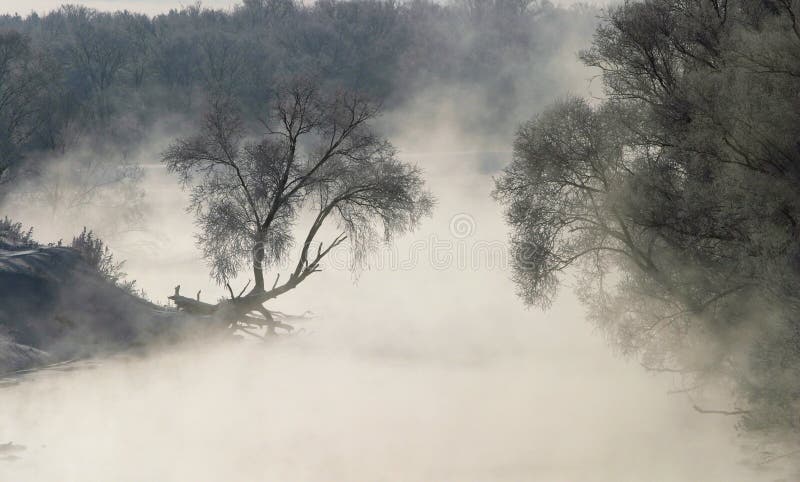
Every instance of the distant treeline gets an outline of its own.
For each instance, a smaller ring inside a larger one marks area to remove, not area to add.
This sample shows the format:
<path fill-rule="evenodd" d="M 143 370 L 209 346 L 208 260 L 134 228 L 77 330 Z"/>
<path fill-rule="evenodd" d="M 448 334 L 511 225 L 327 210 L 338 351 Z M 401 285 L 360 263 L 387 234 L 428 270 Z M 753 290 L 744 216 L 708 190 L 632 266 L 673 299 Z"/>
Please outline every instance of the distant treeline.
<path fill-rule="evenodd" d="M 367 93 L 390 107 L 403 102 L 422 86 L 441 81 L 453 85 L 475 85 L 492 98 L 492 112 L 486 112 L 487 119 L 501 118 L 516 104 L 515 83 L 528 72 L 537 59 L 550 59 L 562 44 L 564 33 L 578 26 L 589 33 L 597 12 L 587 8 L 558 9 L 549 3 L 526 0 L 462 0 L 444 5 L 430 1 L 399 2 L 363 0 L 345 1 L 323 0 L 307 6 L 292 0 L 247 0 L 229 11 L 205 9 L 196 5 L 153 17 L 125 11 L 109 13 L 69 4 L 45 15 L 0 16 L 0 169 L 7 178 L 11 167 L 32 151 L 64 152 L 80 139 L 90 138 L 117 146 L 136 145 L 146 126 L 167 113 L 195 113 L 209 93 L 224 92 L 255 113 L 268 101 L 275 83 L 282 78 L 301 75 L 313 76 L 330 84 Z"/>

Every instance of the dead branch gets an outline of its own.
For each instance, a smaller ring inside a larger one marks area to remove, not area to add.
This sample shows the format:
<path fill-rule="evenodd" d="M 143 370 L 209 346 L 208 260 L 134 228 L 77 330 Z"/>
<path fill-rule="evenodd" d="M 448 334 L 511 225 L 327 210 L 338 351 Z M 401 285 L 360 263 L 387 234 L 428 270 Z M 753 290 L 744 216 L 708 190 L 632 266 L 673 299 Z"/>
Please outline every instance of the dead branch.
<path fill-rule="evenodd" d="M 734 416 L 743 415 L 751 412 L 748 410 L 742 410 L 738 409 L 732 410 L 728 410 L 706 409 L 702 408 L 695 404 L 693 404 L 693 408 L 698 412 L 704 414 L 716 414 L 723 415 Z"/>
<path fill-rule="evenodd" d="M 766 465 L 774 461 L 785 458 L 794 456 L 800 454 L 800 450 L 796 450 L 774 456 L 768 457 L 759 463 L 757 464 L 760 466 Z"/>
<path fill-rule="evenodd" d="M 666 392 L 670 395 L 679 394 L 689 393 L 698 389 L 702 388 L 702 387 L 701 383 L 697 385 L 691 386 L 678 389 L 673 389 Z"/>
<path fill-rule="evenodd" d="M 643 363 L 639 363 L 645 370 L 653 372 L 674 373 L 682 374 L 703 372 L 703 370 L 699 369 L 686 368 L 686 369 L 666 367 L 656 367 L 647 365 Z"/>
<path fill-rule="evenodd" d="M 242 289 L 237 297 L 237 298 L 241 298 L 244 292 L 250 284 L 251 280 L 248 280 L 248 281 Z"/>
<path fill-rule="evenodd" d="M 180 286 L 175 287 L 175 294 L 167 298 L 175 302 L 176 307 L 181 310 L 191 314 L 202 315 L 211 315 L 215 313 L 218 305 L 214 305 L 190 298 L 186 297 L 180 295 Z"/>

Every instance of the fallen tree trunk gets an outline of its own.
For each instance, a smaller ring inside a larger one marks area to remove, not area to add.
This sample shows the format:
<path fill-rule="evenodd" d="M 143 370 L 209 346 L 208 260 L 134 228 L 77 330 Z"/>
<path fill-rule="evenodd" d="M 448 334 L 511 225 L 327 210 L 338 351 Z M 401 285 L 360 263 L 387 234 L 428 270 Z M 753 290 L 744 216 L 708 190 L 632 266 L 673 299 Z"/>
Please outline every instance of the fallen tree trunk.
<path fill-rule="evenodd" d="M 254 297 L 249 294 L 245 296 L 240 295 L 216 304 L 212 304 L 180 295 L 180 285 L 177 285 L 173 295 L 167 298 L 173 301 L 178 309 L 192 315 L 212 317 L 214 321 L 222 328 L 226 328 L 234 330 L 238 328 L 240 324 L 251 326 L 266 327 L 269 334 L 276 334 L 275 330 L 279 328 L 290 332 L 294 330 L 294 327 L 280 320 L 275 319 L 272 312 L 265 308 L 260 298 Z M 253 311 L 262 316 L 254 316 Z"/>
<path fill-rule="evenodd" d="M 321 270 L 320 263 L 329 252 L 345 240 L 346 236 L 342 234 L 336 237 L 330 245 L 325 248 L 320 243 L 315 257 L 309 260 L 308 252 L 312 241 L 327 211 L 324 211 L 318 218 L 307 237 L 299 260 L 295 269 L 284 284 L 278 285 L 280 274 L 278 274 L 271 290 L 264 290 L 262 284 L 258 282 L 246 295 L 242 295 L 250 282 L 242 290 L 237 297 L 230 286 L 226 284 L 231 297 L 216 304 L 211 304 L 199 301 L 199 291 L 196 300 L 180 295 L 180 285 L 175 286 L 174 295 L 167 297 L 174 302 L 179 310 L 195 315 L 212 317 L 219 326 L 233 330 L 243 325 L 251 325 L 266 326 L 268 334 L 275 335 L 278 328 L 293 332 L 292 326 L 280 320 L 276 320 L 272 312 L 263 306 L 264 303 L 294 289 L 309 276 Z M 261 317 L 254 317 L 251 313 L 257 313 Z"/>
<path fill-rule="evenodd" d="M 217 305 L 214 305 L 180 295 L 180 285 L 175 287 L 175 293 L 167 298 L 175 302 L 178 308 L 190 314 L 201 315 L 213 315 L 217 309 Z"/>

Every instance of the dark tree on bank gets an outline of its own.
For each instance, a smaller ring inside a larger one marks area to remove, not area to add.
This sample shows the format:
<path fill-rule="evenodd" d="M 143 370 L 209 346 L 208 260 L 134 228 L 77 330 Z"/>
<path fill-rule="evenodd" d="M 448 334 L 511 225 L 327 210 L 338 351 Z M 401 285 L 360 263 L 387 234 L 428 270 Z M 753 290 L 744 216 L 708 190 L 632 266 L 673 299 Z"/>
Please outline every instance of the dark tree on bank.
<path fill-rule="evenodd" d="M 800 190 L 800 34 L 796 2 L 698 1 L 648 0 L 615 7 L 596 33 L 593 46 L 581 55 L 586 63 L 600 70 L 608 99 L 595 105 L 576 97 L 560 101 L 519 129 L 514 147 L 514 160 L 497 182 L 496 196 L 505 204 L 516 262 L 515 276 L 521 294 L 528 303 L 548 306 L 567 269 L 578 276 L 578 294 L 613 345 L 626 354 L 636 355 L 648 369 L 681 374 L 690 397 L 698 397 L 711 381 L 734 385 L 735 406 L 720 411 L 741 416 L 744 428 L 800 431 Z"/>
<path fill-rule="evenodd" d="M 216 316 L 225 325 L 258 324 L 260 319 L 247 314 L 257 311 L 272 330 L 276 325 L 262 303 L 293 289 L 319 269 L 323 260 L 335 247 L 346 243 L 358 260 L 380 241 L 413 229 L 432 209 L 433 199 L 425 189 L 419 169 L 399 160 L 392 145 L 374 133 L 368 125 L 378 114 L 378 108 L 365 98 L 350 92 L 325 93 L 313 82 L 297 81 L 279 90 L 273 107 L 261 123 L 262 135 L 253 135 L 229 98 L 219 97 L 214 100 L 198 135 L 175 142 L 164 154 L 164 162 L 191 190 L 191 210 L 195 213 L 199 229 L 198 240 L 216 281 L 224 285 L 244 269 L 251 269 L 255 283 L 249 292 L 217 305 L 200 304 L 176 295 L 174 299 L 188 309 Z M 295 268 L 281 281 L 279 273 L 271 287 L 265 284 L 264 273 L 286 259 L 294 245 L 299 214 L 311 211 L 313 220 L 302 238 Z M 333 223 L 341 230 L 338 235 L 324 243 L 316 239 L 325 223 Z"/>

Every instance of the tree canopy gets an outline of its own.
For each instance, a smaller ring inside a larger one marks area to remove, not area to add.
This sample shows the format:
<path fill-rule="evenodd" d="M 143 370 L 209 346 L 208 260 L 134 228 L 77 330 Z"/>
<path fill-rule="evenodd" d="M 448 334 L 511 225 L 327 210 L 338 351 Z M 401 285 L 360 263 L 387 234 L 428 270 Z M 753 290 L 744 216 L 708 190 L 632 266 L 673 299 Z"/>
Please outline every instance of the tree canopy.
<path fill-rule="evenodd" d="M 519 129 L 514 146 L 514 161 L 497 181 L 496 196 L 505 205 L 515 256 L 515 276 L 521 295 L 530 304 L 549 305 L 568 266 L 578 276 L 578 292 L 593 319 L 621 352 L 637 356 L 650 369 L 681 373 L 697 397 L 711 380 L 734 382 L 736 411 L 747 429 L 800 429 L 800 306 L 799 184 L 800 46 L 796 2 L 700 1 L 646 0 L 612 8 L 589 48 L 580 54 L 585 63 L 601 70 L 606 97 L 597 103 L 578 98 L 563 99 Z"/>

